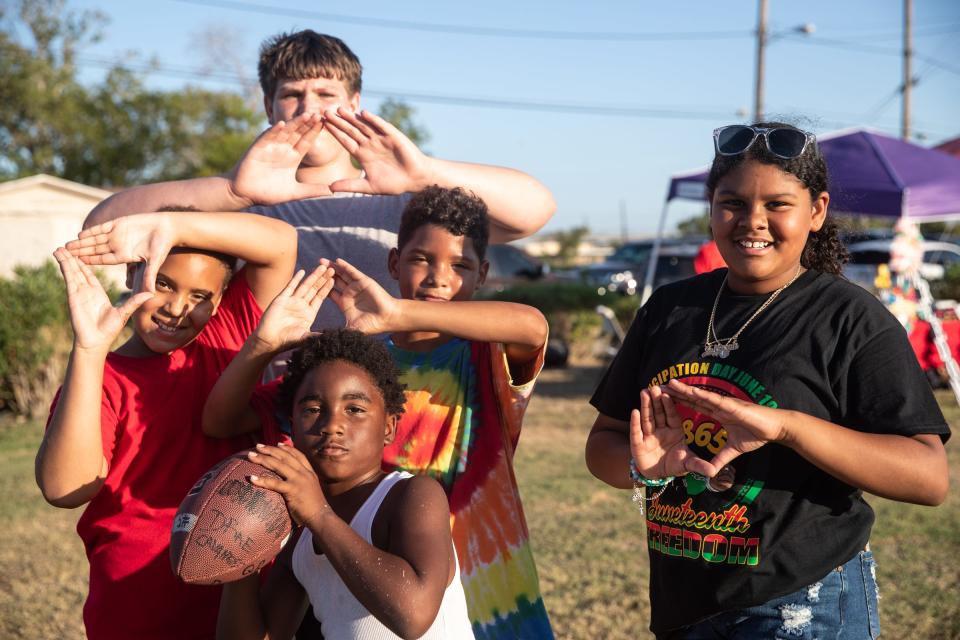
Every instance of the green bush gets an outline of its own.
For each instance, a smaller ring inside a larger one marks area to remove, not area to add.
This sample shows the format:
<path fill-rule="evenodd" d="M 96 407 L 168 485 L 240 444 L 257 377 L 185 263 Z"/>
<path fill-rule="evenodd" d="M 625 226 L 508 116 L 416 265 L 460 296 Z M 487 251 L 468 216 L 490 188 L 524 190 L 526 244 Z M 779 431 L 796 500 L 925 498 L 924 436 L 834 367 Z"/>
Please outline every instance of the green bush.
<path fill-rule="evenodd" d="M 38 267 L 17 266 L 11 278 L 0 278 L 0 381 L 0 409 L 38 418 L 46 415 L 51 400 L 61 381 L 72 342 L 72 337 L 63 281 L 58 268 L 52 260 Z M 114 288 L 106 287 L 113 300 L 119 294 Z"/>
<path fill-rule="evenodd" d="M 598 305 L 604 305 L 612 309 L 621 325 L 626 329 L 639 307 L 639 297 L 606 292 L 602 295 L 596 287 L 580 283 L 564 282 L 533 282 L 515 285 L 502 291 L 483 292 L 477 297 L 526 304 L 539 309 L 545 316 L 550 326 L 551 336 L 565 340 L 576 356 L 596 355 L 600 350 L 595 343 L 599 337 L 602 320 L 595 310 Z"/>

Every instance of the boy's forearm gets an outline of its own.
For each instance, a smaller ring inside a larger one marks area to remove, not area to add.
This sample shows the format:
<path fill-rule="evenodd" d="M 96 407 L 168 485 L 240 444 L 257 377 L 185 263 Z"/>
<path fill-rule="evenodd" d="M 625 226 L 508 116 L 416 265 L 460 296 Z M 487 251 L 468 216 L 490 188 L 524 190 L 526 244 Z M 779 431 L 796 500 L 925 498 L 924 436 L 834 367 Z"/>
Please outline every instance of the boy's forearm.
<path fill-rule="evenodd" d="M 260 380 L 263 372 L 275 354 L 261 348 L 255 336 L 250 336 L 219 378 L 207 398 L 202 415 L 202 430 L 208 436 L 224 438 L 257 431 L 261 427 L 259 418 L 250 406 L 250 399 Z"/>
<path fill-rule="evenodd" d="M 236 211 L 252 206 L 252 202 L 233 193 L 230 179 L 219 176 L 192 179 L 158 183 L 133 187 L 112 195 L 98 204 L 88 215 L 83 224 L 84 229 L 120 217 L 137 213 L 152 212 L 166 206 L 193 207 L 200 211 Z"/>
<path fill-rule="evenodd" d="M 532 235 L 546 224 L 556 210 L 556 204 L 550 191 L 540 182 L 528 174 L 512 169 L 494 166 L 429 158 L 430 175 L 429 181 L 443 187 L 461 187 L 470 191 L 484 200 L 489 210 L 490 243 L 502 243 Z"/>
<path fill-rule="evenodd" d="M 74 349 L 70 357 L 60 397 L 37 454 L 35 466 L 36 480 L 46 500 L 52 505 L 65 508 L 73 508 L 86 503 L 97 493 L 106 475 L 106 461 L 103 455 L 101 427 L 101 412 L 103 376 L 106 352 Z"/>
<path fill-rule="evenodd" d="M 390 330 L 399 332 L 422 331 L 433 331 L 473 341 L 498 343 L 525 348 L 534 351 L 543 346 L 547 338 L 547 323 L 541 312 L 530 306 L 516 303 L 493 301 L 468 301 L 432 302 L 404 299 L 400 301 L 400 313 L 397 321 L 398 326 Z"/>
<path fill-rule="evenodd" d="M 252 265 L 263 266 L 282 262 L 293 264 L 296 258 L 297 234 L 292 226 L 283 221 L 251 213 L 223 212 L 208 213 L 190 212 L 173 212 L 166 214 L 172 217 L 177 245 L 220 252 L 239 258 Z"/>
<path fill-rule="evenodd" d="M 227 583 L 223 587 L 217 622 L 216 636 L 217 640 L 263 640 L 267 635 L 259 600 L 260 582 L 260 574 L 254 573 L 238 581 Z"/>

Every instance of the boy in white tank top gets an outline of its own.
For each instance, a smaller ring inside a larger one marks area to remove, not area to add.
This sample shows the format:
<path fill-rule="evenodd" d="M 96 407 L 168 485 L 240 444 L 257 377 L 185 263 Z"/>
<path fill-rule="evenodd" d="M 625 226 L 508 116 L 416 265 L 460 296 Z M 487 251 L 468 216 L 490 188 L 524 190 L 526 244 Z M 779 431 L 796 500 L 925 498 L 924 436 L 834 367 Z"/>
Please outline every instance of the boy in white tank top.
<path fill-rule="evenodd" d="M 451 538 L 448 505 L 442 487 L 432 478 L 380 470 L 384 445 L 392 441 L 405 396 L 386 346 L 355 331 L 339 330 L 309 335 L 310 322 L 332 285 L 332 272 L 323 264 L 305 279 L 301 271 L 266 311 L 260 324 L 220 379 L 212 395 L 225 394 L 245 405 L 264 367 L 275 354 L 299 343 L 282 383 L 257 390 L 251 403 L 262 422 L 273 421 L 280 412 L 291 420 L 294 446 L 260 446 L 250 459 L 277 473 L 281 479 L 249 477 L 252 484 L 282 493 L 293 518 L 302 526 L 300 538 L 282 551 L 262 588 L 257 574 L 224 586 L 218 623 L 218 638 L 293 638 L 309 602 L 321 623 L 325 640 L 353 638 L 473 638 Z M 203 420 L 210 419 L 209 403 Z"/>

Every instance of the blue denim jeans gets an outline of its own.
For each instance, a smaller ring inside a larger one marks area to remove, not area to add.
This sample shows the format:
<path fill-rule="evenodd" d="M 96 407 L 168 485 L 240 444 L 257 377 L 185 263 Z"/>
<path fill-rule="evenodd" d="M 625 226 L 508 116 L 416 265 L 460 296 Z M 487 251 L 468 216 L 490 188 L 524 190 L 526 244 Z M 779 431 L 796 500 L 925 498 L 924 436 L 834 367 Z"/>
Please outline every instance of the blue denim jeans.
<path fill-rule="evenodd" d="M 868 549 L 860 552 L 844 565 L 833 570 L 821 580 L 801 590 L 769 601 L 761 605 L 715 615 L 699 623 L 678 629 L 658 637 L 667 640 L 740 640 L 766 639 L 787 640 L 861 640 L 878 638 L 880 634 L 878 603 L 878 590 L 875 575 L 875 564 L 872 553 Z"/>

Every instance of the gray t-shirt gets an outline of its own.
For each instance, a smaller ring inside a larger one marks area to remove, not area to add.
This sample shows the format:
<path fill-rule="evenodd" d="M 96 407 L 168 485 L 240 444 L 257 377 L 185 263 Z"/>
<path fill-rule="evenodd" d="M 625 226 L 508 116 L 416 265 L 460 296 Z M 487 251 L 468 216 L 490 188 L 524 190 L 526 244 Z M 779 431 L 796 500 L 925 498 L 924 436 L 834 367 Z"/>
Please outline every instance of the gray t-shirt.
<path fill-rule="evenodd" d="M 294 201 L 276 205 L 252 207 L 249 211 L 285 221 L 295 227 L 298 233 L 298 249 L 297 268 L 310 272 L 322 257 L 332 260 L 342 258 L 376 281 L 394 296 L 399 296 L 397 284 L 389 274 L 387 263 L 389 249 L 396 247 L 398 231 L 403 210 L 410 198 L 410 194 L 346 197 L 328 197 Z M 331 301 L 325 301 L 313 326 L 314 330 L 344 326 L 344 319 L 338 307 Z"/>

